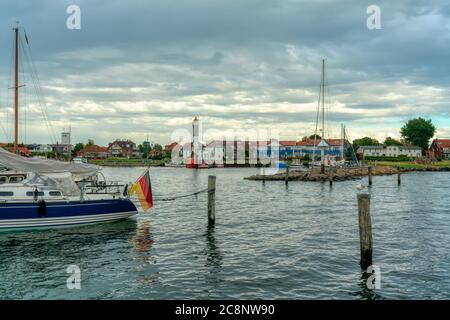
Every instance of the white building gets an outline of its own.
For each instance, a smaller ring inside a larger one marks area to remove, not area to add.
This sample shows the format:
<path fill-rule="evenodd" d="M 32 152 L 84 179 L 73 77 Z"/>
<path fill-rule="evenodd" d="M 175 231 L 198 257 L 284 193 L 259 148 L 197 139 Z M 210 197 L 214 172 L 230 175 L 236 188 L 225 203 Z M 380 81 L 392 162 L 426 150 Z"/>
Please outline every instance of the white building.
<path fill-rule="evenodd" d="M 66 145 L 70 145 L 71 143 L 71 134 L 70 130 L 68 131 L 63 131 L 61 134 L 61 144 Z"/>
<path fill-rule="evenodd" d="M 203 150 L 203 156 L 205 161 L 209 164 L 215 163 L 220 164 L 222 164 L 225 156 L 225 153 L 224 142 L 219 140 L 215 140 L 208 143 L 207 143 Z"/>
<path fill-rule="evenodd" d="M 49 153 L 53 151 L 53 149 L 51 145 L 45 144 L 30 144 L 26 147 L 32 152 L 45 153 Z"/>
<path fill-rule="evenodd" d="M 358 154 L 360 154 L 364 157 L 377 156 L 396 157 L 401 156 L 405 156 L 413 158 L 422 157 L 422 150 L 420 147 L 412 146 L 360 146 L 358 149 Z"/>

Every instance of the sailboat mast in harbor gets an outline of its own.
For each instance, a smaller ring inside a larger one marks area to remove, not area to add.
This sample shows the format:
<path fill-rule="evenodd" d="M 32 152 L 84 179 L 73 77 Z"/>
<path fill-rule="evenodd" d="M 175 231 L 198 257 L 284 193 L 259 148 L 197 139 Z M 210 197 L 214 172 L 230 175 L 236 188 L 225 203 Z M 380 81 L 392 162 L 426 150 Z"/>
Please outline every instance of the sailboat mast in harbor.
<path fill-rule="evenodd" d="M 18 133 L 19 101 L 19 74 L 18 76 L 19 70 L 19 27 L 18 22 L 16 28 L 13 29 L 15 33 L 15 73 L 14 96 L 14 114 L 15 112 L 14 119 L 14 153 L 17 153 L 18 149 Z"/>
<path fill-rule="evenodd" d="M 315 154 L 317 148 L 321 149 L 321 162 L 323 166 L 325 163 L 325 149 L 329 147 L 328 143 L 325 140 L 325 59 L 322 59 L 322 64 L 321 81 L 319 93 L 319 99 L 317 109 L 317 114 L 315 132 L 314 137 L 313 162 L 315 161 Z M 319 117 L 321 122 L 321 130 L 320 128 L 321 136 L 320 142 L 317 146 L 317 135 L 318 133 Z M 320 116 L 321 113 L 321 118 Z"/>

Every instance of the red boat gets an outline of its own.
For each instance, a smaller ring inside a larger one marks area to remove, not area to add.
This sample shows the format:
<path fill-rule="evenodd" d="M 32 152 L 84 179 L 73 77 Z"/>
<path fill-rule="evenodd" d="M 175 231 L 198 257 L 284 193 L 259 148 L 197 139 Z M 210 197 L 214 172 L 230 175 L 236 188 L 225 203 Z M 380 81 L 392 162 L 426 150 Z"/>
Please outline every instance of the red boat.
<path fill-rule="evenodd" d="M 194 159 L 192 158 L 186 162 L 186 168 L 195 169 L 208 169 L 209 167 L 203 160 L 201 164 L 199 164 L 195 163 Z"/>

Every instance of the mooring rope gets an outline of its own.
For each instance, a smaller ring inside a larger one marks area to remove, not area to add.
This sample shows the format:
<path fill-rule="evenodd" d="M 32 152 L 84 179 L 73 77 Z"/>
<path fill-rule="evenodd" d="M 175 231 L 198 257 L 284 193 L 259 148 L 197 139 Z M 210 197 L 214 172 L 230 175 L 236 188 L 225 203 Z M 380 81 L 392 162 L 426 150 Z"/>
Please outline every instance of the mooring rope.
<path fill-rule="evenodd" d="M 187 194 L 179 195 L 168 197 L 155 196 L 153 200 L 155 201 L 153 202 L 166 201 L 173 201 L 178 199 L 197 195 L 208 191 L 208 188 L 207 188 L 191 193 Z M 131 199 L 134 202 L 136 202 L 140 200 L 139 197 L 135 197 Z"/>

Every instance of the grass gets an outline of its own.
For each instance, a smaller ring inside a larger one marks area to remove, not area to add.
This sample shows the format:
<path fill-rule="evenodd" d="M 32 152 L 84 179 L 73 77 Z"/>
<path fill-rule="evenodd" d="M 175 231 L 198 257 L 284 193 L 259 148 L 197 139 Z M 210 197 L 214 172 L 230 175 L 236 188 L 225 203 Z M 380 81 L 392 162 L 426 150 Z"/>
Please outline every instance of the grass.
<path fill-rule="evenodd" d="M 115 157 L 109 157 L 111 158 L 103 159 L 95 159 L 89 160 L 89 163 L 97 165 L 110 166 L 163 166 L 166 161 L 167 163 L 167 159 L 158 160 L 137 158 L 133 158 L 127 159 L 129 158 Z"/>
<path fill-rule="evenodd" d="M 431 163 L 427 164 L 423 164 L 412 162 L 404 162 L 382 161 L 370 161 L 367 163 L 371 165 L 386 166 L 399 167 L 403 169 L 417 169 L 436 168 L 449 167 L 450 169 L 450 160 L 444 160 L 442 161 L 438 161 Z"/>

